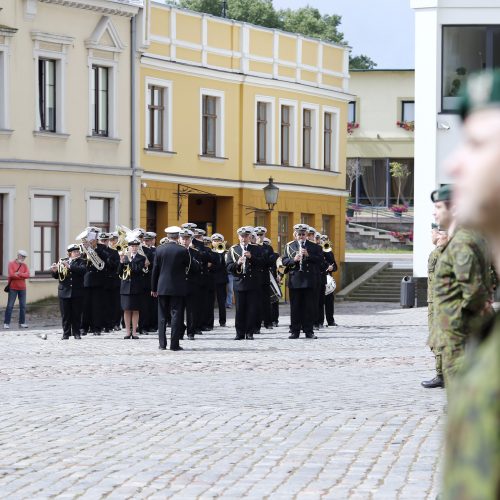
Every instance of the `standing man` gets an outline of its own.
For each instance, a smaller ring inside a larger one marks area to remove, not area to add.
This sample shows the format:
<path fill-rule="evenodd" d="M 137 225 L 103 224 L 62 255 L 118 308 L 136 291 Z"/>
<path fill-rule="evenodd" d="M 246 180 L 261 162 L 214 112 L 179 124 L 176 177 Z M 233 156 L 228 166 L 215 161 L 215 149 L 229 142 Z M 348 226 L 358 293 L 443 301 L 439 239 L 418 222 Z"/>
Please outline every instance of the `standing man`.
<path fill-rule="evenodd" d="M 148 273 L 144 273 L 144 289 L 145 291 L 143 304 L 139 320 L 139 330 L 144 334 L 152 333 L 157 331 L 157 320 L 158 316 L 157 299 L 151 295 L 151 278 Z M 143 239 L 144 243 L 142 248 L 147 260 L 151 263 L 153 263 L 156 250 L 154 245 L 156 237 L 156 233 L 152 232 L 146 232 Z"/>
<path fill-rule="evenodd" d="M 453 396 L 449 403 L 444 476 L 443 500 L 488 499 L 499 499 L 500 495 L 500 318 L 499 313 L 490 322 L 472 331 L 462 372 L 452 386 Z M 456 208 L 459 224 L 478 231 L 485 235 L 494 255 L 496 270 L 500 268 L 500 72 L 488 71 L 469 77 L 461 108 L 461 112 L 464 119 L 464 140 L 449 162 L 448 172 L 456 182 L 453 197 Z"/>
<path fill-rule="evenodd" d="M 187 284 L 186 275 L 189 271 L 191 259 L 188 250 L 178 243 L 180 228 L 176 226 L 172 226 L 165 229 L 168 241 L 157 249 L 154 262 L 151 279 L 151 293 L 154 297 L 158 297 L 158 325 L 159 349 L 165 350 L 167 345 L 166 334 L 166 327 L 168 311 L 171 315 L 171 337 L 170 350 L 177 351 L 184 349 L 178 343 L 183 334 L 183 323 L 185 304 L 185 298 L 187 294 Z"/>
<path fill-rule="evenodd" d="M 271 298 L 270 277 L 271 268 L 276 268 L 277 253 L 276 255 L 270 241 L 267 245 L 263 243 L 266 238 L 267 228 L 262 226 L 255 227 L 255 232 L 257 239 L 257 244 L 260 245 L 261 251 L 263 252 L 265 261 L 262 273 L 261 288 L 261 321 L 266 329 L 273 329 Z M 259 322 L 258 331 L 260 333 L 261 324 Z"/>
<path fill-rule="evenodd" d="M 325 295 L 326 284 L 327 276 L 337 271 L 338 268 L 334 254 L 333 245 L 330 241 L 328 235 L 323 234 L 320 238 L 321 245 L 325 262 L 326 268 L 324 275 L 324 286 L 321 291 L 320 296 L 320 325 L 323 325 L 326 316 L 327 326 L 338 326 L 335 321 L 334 316 L 334 292 Z"/>
<path fill-rule="evenodd" d="M 19 314 L 19 328 L 28 328 L 25 317 L 26 305 L 26 281 L 30 276 L 29 269 L 25 262 L 28 253 L 24 250 L 18 250 L 16 259 L 8 263 L 8 299 L 4 319 L 4 329 L 9 329 L 12 313 L 12 311 L 17 297 L 18 298 L 20 311 Z"/>
<path fill-rule="evenodd" d="M 317 281 L 317 270 L 323 260 L 321 247 L 307 240 L 308 225 L 304 224 L 296 224 L 293 229 L 297 240 L 287 243 L 282 261 L 289 271 L 288 284 L 290 295 L 291 318 L 290 339 L 299 339 L 300 331 L 304 331 L 306 338 L 315 339 L 313 324 L 317 306 L 314 302 L 314 287 Z"/>
<path fill-rule="evenodd" d="M 215 260 L 214 269 L 214 278 L 215 282 L 214 293 L 215 297 L 212 297 L 212 304 L 215 300 L 217 301 L 219 320 L 219 324 L 222 328 L 226 326 L 226 289 L 228 281 L 228 274 L 226 268 L 225 262 L 227 251 L 225 248 L 226 243 L 222 234 L 218 233 L 214 233 L 211 238 L 211 242 L 213 247 L 213 251 Z"/>
<path fill-rule="evenodd" d="M 313 326 L 314 330 L 319 330 L 320 326 L 320 307 L 322 303 L 321 295 L 322 291 L 323 279 L 326 286 L 326 275 L 324 272 L 327 266 L 322 262 L 313 268 L 313 273 L 315 281 L 313 288 L 313 299 L 314 309 Z M 319 247 L 319 243 L 317 243 L 316 237 L 317 233 L 314 227 L 310 227 L 307 231 L 307 240 Z M 321 249 L 321 255 L 323 255 L 322 248 Z"/>
<path fill-rule="evenodd" d="M 74 339 L 81 339 L 80 332 L 81 318 L 83 307 L 84 283 L 84 276 L 86 272 L 86 262 L 80 256 L 80 247 L 76 244 L 72 244 L 67 247 L 68 258 L 63 259 L 58 263 L 51 264 L 52 277 L 59 280 L 58 293 L 63 331 L 62 340 L 67 340 L 73 333 Z"/>
<path fill-rule="evenodd" d="M 227 271 L 233 274 L 234 278 L 234 288 L 236 303 L 236 316 L 235 320 L 236 330 L 236 335 L 235 340 L 240 340 L 245 339 L 253 340 L 256 329 L 256 318 L 259 317 L 261 284 L 259 273 L 264 264 L 264 258 L 257 245 L 250 244 L 250 238 L 254 228 L 246 226 L 238 228 L 237 232 L 239 240 L 239 244 L 232 246 L 228 252 L 226 258 L 226 263 Z"/>
<path fill-rule="evenodd" d="M 434 291 L 434 325 L 439 339 L 438 348 L 442 354 L 442 364 L 445 387 L 447 386 L 450 378 L 455 376 L 460 370 L 465 350 L 465 346 L 471 334 L 483 320 L 493 316 L 490 301 L 490 253 L 484 238 L 477 233 L 459 226 L 452 215 L 451 194 L 451 187 L 447 185 L 435 190 L 430 196 L 434 203 L 436 222 L 448 230 L 448 240 L 437 262 Z"/>

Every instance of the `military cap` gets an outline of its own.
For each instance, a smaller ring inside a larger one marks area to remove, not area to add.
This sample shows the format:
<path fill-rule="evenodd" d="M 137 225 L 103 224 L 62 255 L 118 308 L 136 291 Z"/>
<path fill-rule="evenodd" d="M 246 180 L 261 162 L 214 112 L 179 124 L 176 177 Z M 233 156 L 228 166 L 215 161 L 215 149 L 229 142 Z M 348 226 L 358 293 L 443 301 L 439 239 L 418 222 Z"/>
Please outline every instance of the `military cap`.
<path fill-rule="evenodd" d="M 293 226 L 294 231 L 301 232 L 307 232 L 309 228 L 310 227 L 306 224 L 305 224 L 300 223 Z"/>
<path fill-rule="evenodd" d="M 144 229 L 140 228 L 136 228 L 132 231 L 138 236 L 136 237 L 142 238 L 144 237 L 146 233 Z"/>
<path fill-rule="evenodd" d="M 113 232 L 109 233 L 109 238 L 112 239 L 118 239 L 119 235 L 118 236 L 118 232 Z"/>
<path fill-rule="evenodd" d="M 100 232 L 98 235 L 98 239 L 101 240 L 105 240 L 109 239 L 109 234 L 105 232 Z"/>
<path fill-rule="evenodd" d="M 321 233 L 317 232 L 315 234 L 315 239 L 321 239 Z"/>
<path fill-rule="evenodd" d="M 262 235 L 266 233 L 267 233 L 267 229 L 265 227 L 261 226 L 258 226 L 254 228 L 256 234 L 258 235 Z"/>
<path fill-rule="evenodd" d="M 183 228 L 179 233 L 180 236 L 183 237 L 188 237 L 192 238 L 194 235 L 193 231 L 187 228 Z"/>
<path fill-rule="evenodd" d="M 129 246 L 134 245 L 140 245 L 141 242 L 140 241 L 137 237 L 134 236 L 128 239 L 127 238 L 127 242 Z"/>
<path fill-rule="evenodd" d="M 203 239 L 204 243 L 211 243 L 211 241 L 212 241 L 210 237 L 206 236 L 203 236 Z"/>
<path fill-rule="evenodd" d="M 452 191 L 452 187 L 449 185 L 444 185 L 439 188 L 435 190 L 431 193 L 431 199 L 434 203 L 439 202 L 446 201 L 450 201 L 451 199 Z"/>
<path fill-rule="evenodd" d="M 326 234 L 322 234 L 321 236 L 321 240 L 323 240 L 327 241 L 329 239 L 327 235 Z"/>
<path fill-rule="evenodd" d="M 200 228 L 195 228 L 194 230 L 194 234 L 197 236 L 204 236 L 206 233 L 206 231 Z"/>
<path fill-rule="evenodd" d="M 307 230 L 307 233 L 310 234 L 315 234 L 317 232 L 315 228 L 311 226 L 309 226 Z"/>
<path fill-rule="evenodd" d="M 464 119 L 473 112 L 486 109 L 496 108 L 500 109 L 500 70 L 488 70 L 470 75 L 467 80 L 464 90 L 461 94 L 459 108 L 460 116 Z"/>
<path fill-rule="evenodd" d="M 239 235 L 250 235 L 252 232 L 251 228 L 248 226 L 245 226 L 238 228 L 237 233 Z"/>
<path fill-rule="evenodd" d="M 197 224 L 188 222 L 181 225 L 182 228 L 186 228 L 190 230 L 195 230 L 193 229 L 197 228 Z"/>
<path fill-rule="evenodd" d="M 167 235 L 172 235 L 179 234 L 182 229 L 180 227 L 176 226 L 170 226 L 165 229 L 165 233 L 167 233 Z"/>
<path fill-rule="evenodd" d="M 157 235 L 156 234 L 155 232 L 146 232 L 144 236 L 144 239 L 147 240 L 151 240 L 155 239 Z"/>
<path fill-rule="evenodd" d="M 264 239 L 263 237 L 263 243 L 269 245 L 271 244 L 271 240 L 269 238 L 265 237 Z"/>
<path fill-rule="evenodd" d="M 74 242 L 67 247 L 67 251 L 70 252 L 77 250 L 80 250 L 80 246 Z"/>
<path fill-rule="evenodd" d="M 211 237 L 211 241 L 218 240 L 224 241 L 224 238 L 222 234 L 218 233 L 214 233 Z"/>

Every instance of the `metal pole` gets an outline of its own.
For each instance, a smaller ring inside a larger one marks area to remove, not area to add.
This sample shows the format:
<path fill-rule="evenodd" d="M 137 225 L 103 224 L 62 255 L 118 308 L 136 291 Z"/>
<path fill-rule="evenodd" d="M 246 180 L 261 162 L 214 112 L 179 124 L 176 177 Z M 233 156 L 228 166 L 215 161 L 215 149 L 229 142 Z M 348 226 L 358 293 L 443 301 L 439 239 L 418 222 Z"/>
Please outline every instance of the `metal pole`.
<path fill-rule="evenodd" d="M 134 15 L 131 20 L 131 48 L 130 57 L 131 93 L 131 145 L 130 149 L 131 157 L 131 213 L 131 218 L 132 228 L 138 227 L 136 214 L 137 206 L 137 177 L 136 154 L 136 146 L 135 142 L 136 138 L 136 58 L 136 16 Z"/>
<path fill-rule="evenodd" d="M 223 0 L 222 5 L 222 17 L 225 18 L 227 17 L 227 0 Z"/>

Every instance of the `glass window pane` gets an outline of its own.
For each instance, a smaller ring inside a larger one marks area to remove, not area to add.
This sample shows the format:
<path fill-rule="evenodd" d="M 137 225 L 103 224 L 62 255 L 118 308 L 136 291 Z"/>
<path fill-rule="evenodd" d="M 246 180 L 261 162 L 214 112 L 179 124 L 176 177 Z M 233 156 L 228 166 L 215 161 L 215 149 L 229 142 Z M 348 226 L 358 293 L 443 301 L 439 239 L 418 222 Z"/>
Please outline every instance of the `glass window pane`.
<path fill-rule="evenodd" d="M 157 145 L 162 145 L 162 123 L 161 114 L 159 110 L 155 110 L 153 118 L 154 122 L 154 144 Z"/>
<path fill-rule="evenodd" d="M 311 112 L 308 110 L 304 110 L 304 126 L 310 126 L 311 124 Z"/>
<path fill-rule="evenodd" d="M 57 198 L 53 197 L 34 197 L 34 208 L 35 220 L 38 222 L 57 222 Z"/>
<path fill-rule="evenodd" d="M 100 90 L 108 90 L 108 68 L 103 67 L 99 67 L 99 86 Z"/>
<path fill-rule="evenodd" d="M 282 140 L 282 163 L 287 164 L 289 163 L 289 129 L 290 128 L 286 127 L 283 129 Z"/>
<path fill-rule="evenodd" d="M 304 130 L 303 152 L 303 162 L 305 166 L 309 166 L 310 164 L 310 131 L 308 130 Z"/>
<path fill-rule="evenodd" d="M 353 102 L 349 102 L 348 109 L 348 121 L 349 123 L 353 123 L 356 122 L 356 104 L 353 100 Z"/>
<path fill-rule="evenodd" d="M 207 122 L 207 153 L 210 154 L 215 154 L 215 120 L 213 119 L 208 119 Z"/>
<path fill-rule="evenodd" d="M 410 122 L 415 120 L 415 109 L 414 102 L 403 102 L 403 109 L 402 120 Z"/>
<path fill-rule="evenodd" d="M 258 141 L 259 139 L 258 148 L 258 161 L 262 162 L 266 161 L 266 126 L 262 123 L 258 125 Z"/>
<path fill-rule="evenodd" d="M 100 223 L 102 222 L 107 223 L 109 220 L 109 199 L 101 198 L 90 198 L 89 203 L 89 222 L 95 222 Z"/>
<path fill-rule="evenodd" d="M 289 116 L 290 110 L 288 106 L 282 106 L 282 123 L 289 124 Z"/>

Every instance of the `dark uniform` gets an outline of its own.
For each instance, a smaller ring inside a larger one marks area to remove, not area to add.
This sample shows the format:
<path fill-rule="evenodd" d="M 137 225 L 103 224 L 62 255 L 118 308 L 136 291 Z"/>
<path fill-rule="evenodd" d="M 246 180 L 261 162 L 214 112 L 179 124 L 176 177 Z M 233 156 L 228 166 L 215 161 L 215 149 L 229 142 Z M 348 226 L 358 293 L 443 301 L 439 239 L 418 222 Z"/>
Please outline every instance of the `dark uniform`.
<path fill-rule="evenodd" d="M 226 326 L 226 306 L 225 308 L 227 290 L 228 276 L 226 268 L 226 251 L 219 253 L 213 251 L 213 257 L 215 262 L 213 266 L 213 273 L 215 284 L 211 300 L 212 304 L 216 301 L 218 306 L 219 326 Z M 213 328 L 214 319 L 212 316 L 212 326 Z"/>
<path fill-rule="evenodd" d="M 278 255 L 274 251 L 273 247 L 269 244 L 262 244 L 260 248 L 264 256 L 264 264 L 261 275 L 262 276 L 261 283 L 261 321 L 259 324 L 259 331 L 260 329 L 260 324 L 263 322 L 265 329 L 272 329 L 273 323 L 271 309 L 271 307 L 270 273 L 272 269 L 276 269 L 276 262 Z"/>
<path fill-rule="evenodd" d="M 143 301 L 144 289 L 144 273 L 146 258 L 140 254 L 136 254 L 135 256 L 130 258 L 126 257 L 124 261 L 119 264 L 118 273 L 121 280 L 120 292 L 121 300 L 121 308 L 125 311 L 141 311 Z M 125 326 L 128 330 L 129 325 Z"/>
<path fill-rule="evenodd" d="M 323 251 L 323 256 L 325 263 L 325 269 L 322 273 L 322 286 L 320 292 L 320 303 L 318 324 L 322 327 L 326 316 L 327 326 L 336 326 L 334 318 L 334 293 L 331 293 L 325 296 L 325 292 L 327 280 L 327 276 L 337 271 L 338 268 L 333 251 L 327 252 Z M 332 272 L 325 271 L 330 265 L 334 266 Z"/>
<path fill-rule="evenodd" d="M 120 257 L 118 251 L 108 246 L 108 260 L 105 268 L 104 287 L 104 293 L 106 294 L 109 307 L 104 318 L 106 330 L 118 329 L 121 319 L 120 291 L 121 281 L 118 275 L 118 269 L 120 262 Z"/>
<path fill-rule="evenodd" d="M 200 281 L 201 263 L 198 261 L 200 252 L 191 246 L 188 250 L 191 260 L 191 265 L 186 275 L 187 282 L 186 309 L 186 326 L 188 339 L 193 340 L 196 334 L 202 334 L 200 327 L 199 314 Z"/>
<path fill-rule="evenodd" d="M 80 257 L 73 260 L 69 259 L 69 268 L 64 276 L 57 271 L 53 271 L 52 275 L 55 279 L 59 279 L 58 293 L 60 309 L 62 319 L 63 335 L 62 339 L 68 339 L 72 333 L 75 339 L 80 339 L 80 330 L 83 306 L 84 286 L 84 278 L 86 271 L 86 261 Z"/>
<path fill-rule="evenodd" d="M 154 260 L 156 249 L 155 247 L 142 246 L 143 250 L 146 257 L 150 264 L 148 271 L 149 272 L 143 273 L 144 286 L 143 301 L 139 322 L 139 329 L 143 334 L 147 334 L 149 332 L 155 332 L 157 329 L 157 299 L 151 295 L 151 281 L 150 272 L 152 264 Z"/>
<path fill-rule="evenodd" d="M 315 338 L 313 331 L 313 324 L 317 306 L 314 302 L 314 288 L 317 282 L 318 269 L 323 261 L 322 250 L 318 245 L 306 239 L 303 244 L 309 255 L 303 257 L 302 264 L 293 259 L 300 251 L 301 244 L 297 241 L 293 241 L 288 243 L 285 250 L 285 254 L 282 259 L 283 263 L 288 269 L 289 273 L 288 280 L 288 285 L 290 296 L 291 318 L 291 333 L 290 338 L 298 338 L 302 328 L 307 338 Z"/>
<path fill-rule="evenodd" d="M 233 274 L 234 278 L 234 289 L 236 305 L 236 316 L 235 320 L 236 332 L 235 340 L 246 339 L 252 339 L 257 327 L 255 318 L 259 317 L 261 285 L 261 277 L 265 264 L 265 257 L 258 245 L 248 244 L 246 250 L 250 252 L 252 258 L 247 258 L 245 264 L 238 264 L 238 260 L 243 254 L 245 250 L 238 244 L 231 247 L 226 256 L 226 267 L 228 272 Z"/>

